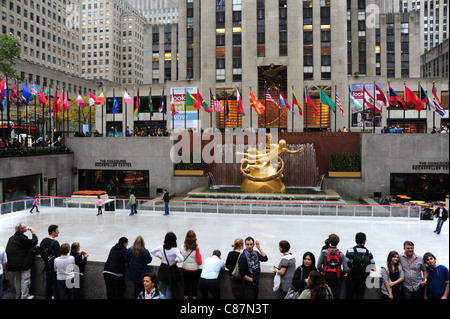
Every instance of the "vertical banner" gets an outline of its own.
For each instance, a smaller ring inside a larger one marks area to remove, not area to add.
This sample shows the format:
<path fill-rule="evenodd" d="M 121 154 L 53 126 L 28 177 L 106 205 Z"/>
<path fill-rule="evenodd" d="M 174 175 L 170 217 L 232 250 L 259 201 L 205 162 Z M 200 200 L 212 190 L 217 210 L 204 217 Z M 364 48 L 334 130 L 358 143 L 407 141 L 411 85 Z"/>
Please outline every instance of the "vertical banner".
<path fill-rule="evenodd" d="M 355 83 L 351 84 L 351 90 L 355 99 L 363 107 L 356 106 L 356 108 L 354 103 L 350 103 L 351 107 L 352 120 L 351 127 L 373 127 L 374 122 L 376 127 L 382 127 L 382 113 L 373 108 L 375 106 L 377 108 L 382 99 L 378 92 L 376 92 L 374 82 L 371 83 Z M 383 89 L 383 84 L 377 83 L 376 85 L 381 89 Z M 364 89 L 367 92 L 364 95 Z"/>
<path fill-rule="evenodd" d="M 198 122 L 199 121 L 198 114 L 198 110 L 192 106 L 186 106 L 186 92 L 189 92 L 192 96 L 196 97 L 198 89 L 197 87 L 180 87 L 176 88 L 171 88 L 170 92 L 173 97 L 173 101 L 175 109 L 178 113 L 174 117 L 174 129 L 179 128 L 191 128 L 195 131 L 199 128 Z"/>

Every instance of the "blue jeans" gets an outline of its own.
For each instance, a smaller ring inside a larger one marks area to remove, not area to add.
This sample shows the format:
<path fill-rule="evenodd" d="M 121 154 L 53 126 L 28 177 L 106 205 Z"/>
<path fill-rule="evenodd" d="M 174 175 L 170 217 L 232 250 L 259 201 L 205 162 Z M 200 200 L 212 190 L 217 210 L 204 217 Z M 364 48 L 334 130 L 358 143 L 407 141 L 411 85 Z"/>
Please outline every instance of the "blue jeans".
<path fill-rule="evenodd" d="M 130 213 L 131 215 L 136 214 L 137 214 L 136 204 L 132 204 L 131 206 L 130 204 Z"/>
<path fill-rule="evenodd" d="M 169 214 L 169 202 L 164 202 L 165 214 Z"/>
<path fill-rule="evenodd" d="M 55 271 L 46 269 L 45 272 L 46 282 L 45 291 L 45 295 L 46 299 L 52 299 L 53 296 L 54 298 L 55 299 L 60 299 L 59 292 L 57 284 L 56 272 Z"/>
<path fill-rule="evenodd" d="M 438 217 L 437 225 L 436 228 L 435 232 L 438 234 L 440 234 L 441 230 L 442 227 L 444 222 L 441 217 Z"/>

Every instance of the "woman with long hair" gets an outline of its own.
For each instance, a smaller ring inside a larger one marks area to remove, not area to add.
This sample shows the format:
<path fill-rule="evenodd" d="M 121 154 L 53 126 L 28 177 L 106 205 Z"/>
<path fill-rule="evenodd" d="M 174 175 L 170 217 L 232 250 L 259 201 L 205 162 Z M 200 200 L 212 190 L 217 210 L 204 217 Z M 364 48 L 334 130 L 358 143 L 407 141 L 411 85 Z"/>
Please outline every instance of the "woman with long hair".
<path fill-rule="evenodd" d="M 388 255 L 386 263 L 381 266 L 381 270 L 382 284 L 381 289 L 384 299 L 401 299 L 401 287 L 400 283 L 404 280 L 404 276 L 402 268 L 399 262 L 399 254 L 395 251 L 391 251 Z"/>
<path fill-rule="evenodd" d="M 192 296 L 192 299 L 197 299 L 198 284 L 200 276 L 201 271 L 200 266 L 202 263 L 202 257 L 199 250 L 197 242 L 197 238 L 196 234 L 193 230 L 189 230 L 186 234 L 183 247 L 180 251 L 184 259 L 183 265 L 184 293 L 184 299 L 189 299 L 189 296 Z"/>
<path fill-rule="evenodd" d="M 237 299 L 241 299 L 243 296 L 242 283 L 242 279 L 238 273 L 233 274 L 238 262 L 240 256 L 244 247 L 244 240 L 241 238 L 236 238 L 232 246 L 233 250 L 229 252 L 226 259 L 225 266 L 228 269 L 231 285 L 233 296 Z"/>
<path fill-rule="evenodd" d="M 295 271 L 291 286 L 295 291 L 299 291 L 300 294 L 305 288 L 307 284 L 307 282 L 306 281 L 309 275 L 310 271 L 314 270 L 318 270 L 316 268 L 316 260 L 314 254 L 311 252 L 305 252 L 302 259 L 303 261 L 301 266 L 297 267 L 296 271 Z"/>
<path fill-rule="evenodd" d="M 152 258 L 149 252 L 145 247 L 145 242 L 142 236 L 138 235 L 136 238 L 132 246 L 133 247 L 128 248 L 126 253 L 125 258 L 129 265 L 127 276 L 127 280 L 134 283 L 134 298 L 136 299 L 141 291 L 144 289 L 142 279 L 142 275 L 149 271 L 148 264 L 152 262 Z"/>
<path fill-rule="evenodd" d="M 324 275 L 318 271 L 314 270 L 309 273 L 307 280 L 307 286 L 305 290 L 300 294 L 299 299 L 333 299 L 333 295 L 331 290 L 326 283 Z"/>

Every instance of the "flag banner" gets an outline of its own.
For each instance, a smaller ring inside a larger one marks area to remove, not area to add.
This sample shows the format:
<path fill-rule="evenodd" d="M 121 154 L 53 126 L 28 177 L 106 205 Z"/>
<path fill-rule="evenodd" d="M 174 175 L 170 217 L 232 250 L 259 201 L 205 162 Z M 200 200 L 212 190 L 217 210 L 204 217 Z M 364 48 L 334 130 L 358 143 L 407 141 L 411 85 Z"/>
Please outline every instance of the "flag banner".
<path fill-rule="evenodd" d="M 138 119 L 139 117 L 140 103 L 139 92 L 139 88 L 137 91 L 136 101 L 135 99 L 135 105 L 134 114 Z"/>
<path fill-rule="evenodd" d="M 306 103 L 307 105 L 311 105 L 313 107 L 315 114 L 316 115 L 317 115 L 318 117 L 319 113 L 312 99 L 308 93 L 306 86 L 305 88 L 305 97 Z"/>
<path fill-rule="evenodd" d="M 291 108 L 291 107 L 284 97 L 282 93 L 281 92 L 280 90 L 280 104 L 281 106 L 285 106 L 292 114 L 296 114 L 295 113 Z"/>
<path fill-rule="evenodd" d="M 150 116 L 153 116 L 154 114 L 153 109 L 153 105 L 151 92 L 151 88 L 150 86 L 148 100 L 148 104 L 150 112 Z"/>
<path fill-rule="evenodd" d="M 225 108 L 224 106 L 225 114 L 226 118 L 229 118 L 230 109 L 229 108 L 228 96 L 226 92 L 225 93 Z"/>
<path fill-rule="evenodd" d="M 5 98 L 7 95 L 7 88 L 6 77 L 4 77 L 0 83 L 0 100 L 2 105 L 3 103 L 3 102 Z"/>
<path fill-rule="evenodd" d="M 281 109 L 280 105 L 273 99 L 271 95 L 267 89 L 266 87 L 265 92 L 265 96 L 266 102 L 271 102 L 275 104 L 278 108 L 279 109 Z"/>
<path fill-rule="evenodd" d="M 79 107 L 83 108 L 85 107 L 85 103 L 83 99 L 80 94 L 79 92 L 76 100 L 76 101 L 79 105 Z"/>
<path fill-rule="evenodd" d="M 389 85 L 389 102 L 391 106 L 393 106 L 397 104 L 397 103 L 401 105 L 406 112 L 406 106 L 403 100 L 398 96 L 393 88 Z"/>
<path fill-rule="evenodd" d="M 303 115 L 302 111 L 301 106 L 297 98 L 293 88 L 292 89 L 292 106 L 297 105 L 299 111 L 299 115 Z"/>
<path fill-rule="evenodd" d="M 31 92 L 30 101 L 34 100 L 35 97 L 38 96 L 37 88 L 35 83 L 33 83 L 32 89 L 29 91 Z"/>
<path fill-rule="evenodd" d="M 163 89 L 161 99 L 160 105 L 158 111 L 161 113 L 166 114 L 166 110 L 164 96 L 164 87 Z"/>
<path fill-rule="evenodd" d="M 320 88 L 320 99 L 321 103 L 326 105 L 330 107 L 330 108 L 334 113 L 336 112 L 335 107 L 336 109 L 336 103 L 332 101 L 330 97 Z"/>
<path fill-rule="evenodd" d="M 95 105 L 96 98 L 95 97 L 90 91 L 89 93 L 89 106 Z"/>
<path fill-rule="evenodd" d="M 23 86 L 22 93 L 22 101 L 24 104 L 28 104 L 30 101 L 30 99 L 31 95 L 32 95 L 27 86 L 27 82 L 25 82 Z"/>
<path fill-rule="evenodd" d="M 222 112 L 224 109 L 224 107 L 220 101 L 212 94 L 211 90 L 210 89 L 211 103 L 211 107 L 213 107 L 214 111 L 218 113 Z"/>
<path fill-rule="evenodd" d="M 389 105 L 388 100 L 388 99 L 385 94 L 382 90 L 379 85 L 375 85 L 376 90 L 375 101 L 375 106 L 380 113 L 382 109 L 382 107 L 386 107 Z"/>
<path fill-rule="evenodd" d="M 243 106 L 242 99 L 238 88 L 237 91 L 237 100 L 238 110 L 238 114 L 241 116 L 245 116 L 245 114 Z"/>
<path fill-rule="evenodd" d="M 17 104 L 19 97 L 17 91 L 17 80 L 14 81 L 16 82 L 14 82 L 10 96 L 12 101 L 17 105 Z"/>
<path fill-rule="evenodd" d="M 70 106 L 69 107 L 67 92 L 65 94 L 63 107 L 63 111 L 69 110 Z"/>
<path fill-rule="evenodd" d="M 198 106 L 201 110 L 203 99 L 202 101 L 198 101 L 199 96 L 198 87 L 176 87 L 170 89 L 171 99 L 171 107 L 173 120 L 172 124 L 173 128 L 188 128 L 197 129 L 199 125 L 199 111 Z"/>
<path fill-rule="evenodd" d="M 58 115 L 61 111 L 62 106 L 63 108 L 64 98 L 64 94 L 62 90 L 61 92 L 57 102 L 57 113 Z"/>
<path fill-rule="evenodd" d="M 113 114 L 117 114 L 118 112 L 118 102 L 114 94 L 113 103 L 113 107 L 112 112 Z"/>
<path fill-rule="evenodd" d="M 57 91 L 55 88 L 55 93 L 53 102 L 52 111 L 53 112 L 52 116 L 55 117 L 57 113 Z"/>
<path fill-rule="evenodd" d="M 99 96 L 95 99 L 95 104 L 98 105 L 104 105 L 105 101 L 104 94 L 102 91 Z"/>
<path fill-rule="evenodd" d="M 437 93 L 433 84 L 432 95 L 433 93 L 433 103 L 435 107 L 435 111 L 438 112 L 439 115 L 444 116 L 445 116 L 446 112 L 444 108 L 443 108 L 441 103 L 437 95 Z"/>
<path fill-rule="evenodd" d="M 344 116 L 344 110 L 342 106 L 342 104 L 338 95 L 337 90 L 335 90 L 335 94 L 336 104 L 339 108 L 341 112 L 341 115 Z"/>
<path fill-rule="evenodd" d="M 250 99 L 250 106 L 255 109 L 256 112 L 261 115 L 262 114 L 264 113 L 265 109 L 264 105 L 256 98 L 251 90 L 249 91 Z"/>
<path fill-rule="evenodd" d="M 359 101 L 355 98 L 353 93 L 349 87 L 350 102 L 350 106 L 351 105 L 357 110 L 361 110 L 362 108 L 362 106 Z"/>
<path fill-rule="evenodd" d="M 212 107 L 211 108 L 203 98 L 198 89 L 197 91 L 197 101 L 199 101 L 204 109 L 207 113 L 211 113 L 213 112 Z"/>
<path fill-rule="evenodd" d="M 128 103 L 133 103 L 133 100 L 127 92 L 128 91 L 124 91 L 123 103 L 127 104 Z"/>
<path fill-rule="evenodd" d="M 415 109 L 416 111 L 420 112 L 424 107 L 424 106 L 423 102 L 419 100 L 419 99 L 413 91 L 405 85 L 404 87 L 405 89 L 405 101 L 408 102 L 414 103 Z"/>
<path fill-rule="evenodd" d="M 435 109 L 434 104 L 432 107 L 432 103 L 433 104 L 427 93 L 425 89 L 420 85 L 419 98 L 424 104 L 427 104 L 428 110 L 431 110 L 433 108 L 434 111 Z"/>

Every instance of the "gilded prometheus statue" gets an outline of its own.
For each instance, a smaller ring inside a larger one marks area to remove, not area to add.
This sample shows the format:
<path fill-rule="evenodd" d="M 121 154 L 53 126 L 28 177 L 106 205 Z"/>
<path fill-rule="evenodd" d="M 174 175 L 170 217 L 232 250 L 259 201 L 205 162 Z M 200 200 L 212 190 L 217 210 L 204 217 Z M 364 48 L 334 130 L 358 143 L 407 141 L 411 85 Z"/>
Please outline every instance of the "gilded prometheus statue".
<path fill-rule="evenodd" d="M 288 153 L 293 154 L 298 153 L 304 150 L 303 148 L 292 151 L 286 148 L 285 149 L 286 141 L 281 139 L 278 144 L 271 144 L 271 134 L 266 134 L 267 143 L 266 144 L 266 149 L 262 150 L 258 150 L 254 148 L 248 149 L 247 153 L 236 152 L 236 155 L 243 155 L 244 157 L 241 161 L 241 165 L 240 169 L 241 173 L 244 177 L 244 181 L 241 185 L 241 190 L 247 192 L 262 192 L 281 193 L 285 191 L 285 186 L 282 180 L 284 168 L 284 162 L 280 156 L 284 153 Z"/>

